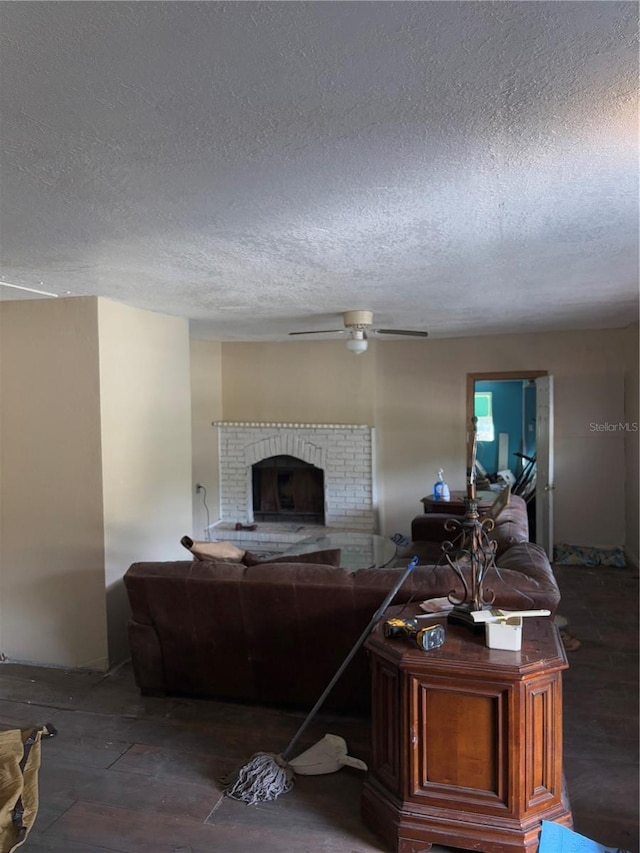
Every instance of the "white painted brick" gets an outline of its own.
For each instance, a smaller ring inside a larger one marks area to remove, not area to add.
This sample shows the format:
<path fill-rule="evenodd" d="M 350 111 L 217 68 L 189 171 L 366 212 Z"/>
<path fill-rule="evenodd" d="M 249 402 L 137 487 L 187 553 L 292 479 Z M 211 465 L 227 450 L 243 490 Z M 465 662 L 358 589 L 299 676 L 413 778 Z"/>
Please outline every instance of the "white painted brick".
<path fill-rule="evenodd" d="M 324 471 L 325 487 L 325 521 L 328 525 L 335 519 L 338 526 L 355 526 L 359 529 L 373 530 L 374 516 L 371 505 L 372 486 L 371 429 L 367 427 L 357 428 L 333 428 L 322 425 L 313 427 L 225 425 L 219 425 L 220 497 L 221 516 L 236 520 L 251 514 L 251 465 L 265 458 L 283 454 L 298 457 Z"/>

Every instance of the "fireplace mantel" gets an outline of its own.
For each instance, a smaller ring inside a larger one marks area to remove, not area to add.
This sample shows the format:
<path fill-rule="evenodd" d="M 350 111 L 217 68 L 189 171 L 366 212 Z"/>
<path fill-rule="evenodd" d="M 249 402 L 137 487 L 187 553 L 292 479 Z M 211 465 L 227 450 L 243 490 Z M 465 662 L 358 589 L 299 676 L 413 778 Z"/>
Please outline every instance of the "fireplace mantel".
<path fill-rule="evenodd" d="M 367 425 L 357 424 L 329 424 L 274 422 L 244 422 L 222 421 L 214 421 L 211 426 L 218 427 L 257 428 L 277 428 L 300 429 L 356 429 L 369 430 L 372 428 Z"/>
<path fill-rule="evenodd" d="M 217 421 L 212 424 L 219 431 L 220 490 L 220 515 L 223 522 L 254 523 L 251 478 L 251 466 L 272 456 L 287 455 L 298 458 L 323 470 L 325 486 L 325 522 L 327 526 L 371 532 L 375 530 L 373 457 L 373 427 L 360 424 L 339 424 Z"/>

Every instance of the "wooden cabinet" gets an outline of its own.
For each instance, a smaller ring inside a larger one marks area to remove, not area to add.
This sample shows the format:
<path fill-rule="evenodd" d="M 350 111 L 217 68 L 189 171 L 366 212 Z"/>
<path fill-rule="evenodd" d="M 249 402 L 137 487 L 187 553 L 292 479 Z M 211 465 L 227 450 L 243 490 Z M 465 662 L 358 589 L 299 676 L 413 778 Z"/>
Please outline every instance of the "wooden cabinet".
<path fill-rule="evenodd" d="M 380 624 L 366 641 L 372 672 L 372 760 L 362 797 L 363 820 L 398 853 L 419 853 L 430 849 L 432 843 L 490 853 L 537 850 L 541 820 L 551 820 L 572 827 L 570 807 L 563 786 L 562 759 L 562 672 L 568 665 L 556 626 L 547 618 L 525 618 L 521 652 L 487 649 L 483 634 L 475 634 L 465 627 L 448 624 L 440 617 L 447 633 L 444 646 L 424 653 L 407 638 L 385 639 Z M 422 613 L 416 607 L 403 609 L 402 617 Z M 388 614 L 397 616 L 402 608 L 395 607 Z"/>

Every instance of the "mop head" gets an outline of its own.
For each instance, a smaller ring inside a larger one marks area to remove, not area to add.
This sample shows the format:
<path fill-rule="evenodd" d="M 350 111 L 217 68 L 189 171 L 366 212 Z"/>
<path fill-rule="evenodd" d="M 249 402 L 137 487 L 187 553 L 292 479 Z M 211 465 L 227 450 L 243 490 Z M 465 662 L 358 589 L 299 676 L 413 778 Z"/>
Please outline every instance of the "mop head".
<path fill-rule="evenodd" d="M 292 789 L 294 784 L 294 768 L 287 761 L 297 741 L 320 708 L 335 684 L 382 615 L 408 576 L 418 563 L 418 557 L 414 556 L 402 576 L 388 594 L 359 638 L 282 754 L 258 752 L 240 770 L 234 783 L 229 785 L 229 779 L 222 782 L 228 785 L 223 792 L 226 796 L 252 805 L 273 800 Z M 364 763 L 347 755 L 346 744 L 343 739 L 333 735 L 327 735 L 320 743 L 291 763 L 298 762 L 298 771 L 313 775 L 334 771 L 344 764 L 366 770 Z"/>
<path fill-rule="evenodd" d="M 294 772 L 282 757 L 273 753 L 257 752 L 239 771 L 235 782 L 225 789 L 224 793 L 228 797 L 253 805 L 274 800 L 282 794 L 290 791 L 294 785 Z"/>

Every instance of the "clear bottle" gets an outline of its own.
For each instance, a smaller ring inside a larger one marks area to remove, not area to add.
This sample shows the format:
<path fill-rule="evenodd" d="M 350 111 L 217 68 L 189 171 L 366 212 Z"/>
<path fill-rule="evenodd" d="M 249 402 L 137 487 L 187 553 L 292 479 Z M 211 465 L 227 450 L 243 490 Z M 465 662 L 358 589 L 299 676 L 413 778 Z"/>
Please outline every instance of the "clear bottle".
<path fill-rule="evenodd" d="M 433 494 L 434 499 L 450 501 L 450 491 L 448 486 L 444 480 L 443 473 L 443 469 L 439 468 L 438 471 L 438 479 L 434 485 Z"/>

